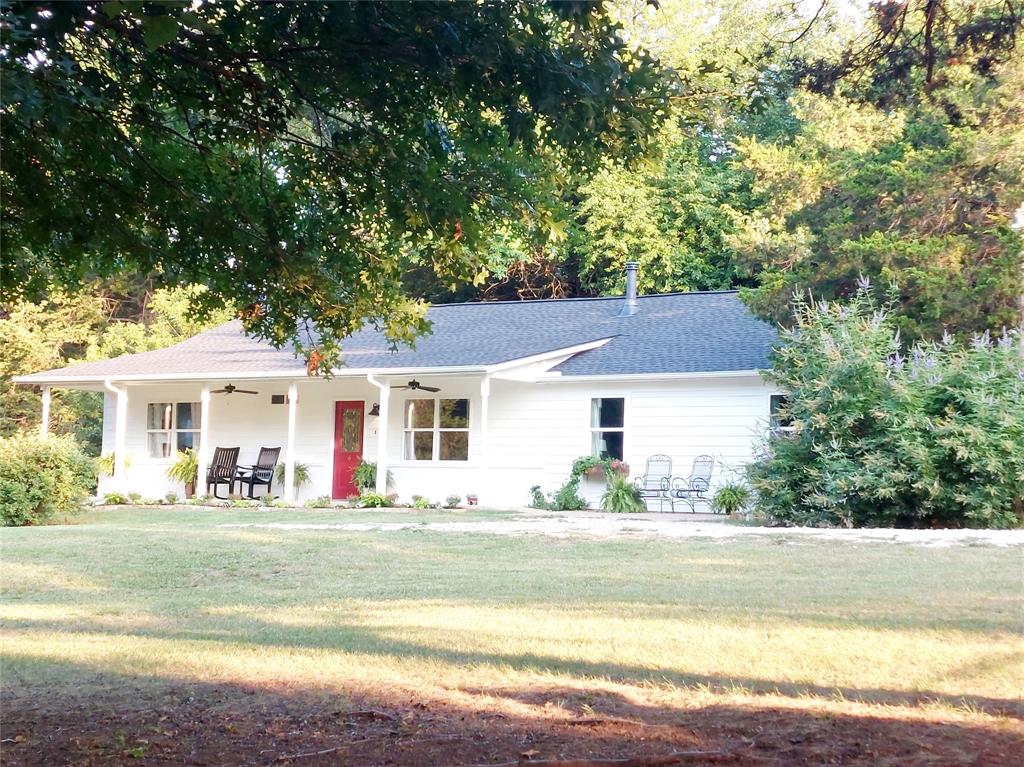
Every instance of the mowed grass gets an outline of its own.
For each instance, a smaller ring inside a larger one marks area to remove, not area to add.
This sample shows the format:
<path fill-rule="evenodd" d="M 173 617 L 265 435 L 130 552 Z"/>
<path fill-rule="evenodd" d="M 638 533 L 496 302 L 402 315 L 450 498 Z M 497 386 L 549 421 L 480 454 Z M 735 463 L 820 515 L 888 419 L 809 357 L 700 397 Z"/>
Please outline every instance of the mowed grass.
<path fill-rule="evenodd" d="M 1000 717 L 1018 710 L 1024 679 L 1022 549 L 979 546 L 931 548 L 891 544 L 802 543 L 785 540 L 656 540 L 517 537 L 419 530 L 387 531 L 295 530 L 224 526 L 268 522 L 326 523 L 396 521 L 394 514 L 344 511 L 128 510 L 90 512 L 70 525 L 0 530 L 2 686 L 8 700 L 133 694 L 142 696 L 183 682 L 369 694 L 389 689 L 484 708 L 513 698 L 508 691 L 553 688 L 665 694 L 762 695 L 793 701 L 858 701 L 900 707 L 919 707 L 924 703 Z M 404 514 L 399 521 L 450 520 L 450 512 Z M 459 520 L 500 518 L 499 512 L 470 512 Z"/>

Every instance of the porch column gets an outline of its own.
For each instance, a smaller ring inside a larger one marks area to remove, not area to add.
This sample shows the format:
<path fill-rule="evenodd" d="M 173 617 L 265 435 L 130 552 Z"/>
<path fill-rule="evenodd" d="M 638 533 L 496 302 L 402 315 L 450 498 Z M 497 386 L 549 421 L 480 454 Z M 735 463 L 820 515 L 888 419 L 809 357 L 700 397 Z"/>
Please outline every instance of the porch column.
<path fill-rule="evenodd" d="M 480 450 L 479 459 L 480 469 L 479 473 L 482 483 L 480 489 L 475 491 L 479 494 L 486 494 L 491 486 L 489 474 L 489 430 L 488 426 L 489 416 L 490 376 L 486 375 L 481 379 L 480 390 L 481 401 L 480 416 Z"/>
<path fill-rule="evenodd" d="M 104 386 L 107 390 L 116 395 L 114 451 L 114 465 L 113 478 L 115 488 L 119 491 L 125 491 L 127 486 L 126 471 L 126 440 L 128 397 L 127 387 L 123 385 L 120 389 L 114 385 L 110 379 L 105 379 Z"/>
<path fill-rule="evenodd" d="M 50 417 L 51 397 L 51 387 L 47 385 L 42 387 L 41 394 L 42 395 L 41 406 L 40 437 L 44 439 L 48 438 Z"/>
<path fill-rule="evenodd" d="M 295 489 L 295 441 L 297 410 L 297 384 L 293 381 L 289 386 L 287 395 L 288 407 L 288 416 L 287 439 L 285 458 L 284 496 L 286 501 L 294 501 Z"/>
<path fill-rule="evenodd" d="M 196 490 L 197 496 L 205 493 L 206 480 L 210 456 L 209 439 L 209 425 L 211 392 L 209 383 L 205 383 L 201 389 L 200 406 L 200 425 L 199 444 L 197 452 L 197 467 Z"/>
<path fill-rule="evenodd" d="M 389 416 L 390 381 L 384 381 L 382 385 L 378 385 L 379 389 L 379 419 L 377 451 L 377 466 L 375 488 L 376 494 L 387 495 L 388 454 L 387 441 Z"/>

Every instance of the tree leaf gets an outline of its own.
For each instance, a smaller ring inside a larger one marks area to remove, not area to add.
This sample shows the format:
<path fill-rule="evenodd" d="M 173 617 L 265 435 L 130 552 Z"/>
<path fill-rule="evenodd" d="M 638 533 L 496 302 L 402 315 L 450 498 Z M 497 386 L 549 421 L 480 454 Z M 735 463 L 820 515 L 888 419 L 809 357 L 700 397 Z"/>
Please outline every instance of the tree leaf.
<path fill-rule="evenodd" d="M 176 18 L 169 16 L 150 16 L 143 20 L 143 32 L 146 45 L 150 50 L 154 50 L 171 42 L 176 38 L 179 28 L 179 23 Z"/>

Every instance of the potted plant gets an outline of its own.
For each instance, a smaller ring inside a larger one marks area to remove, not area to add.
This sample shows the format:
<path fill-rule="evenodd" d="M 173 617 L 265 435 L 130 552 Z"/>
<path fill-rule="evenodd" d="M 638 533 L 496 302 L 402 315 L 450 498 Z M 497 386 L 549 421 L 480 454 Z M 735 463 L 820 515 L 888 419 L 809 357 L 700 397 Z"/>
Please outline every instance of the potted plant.
<path fill-rule="evenodd" d="M 721 486 L 715 494 L 711 502 L 711 509 L 717 513 L 724 513 L 732 516 L 744 509 L 750 502 L 752 498 L 752 492 L 745 486 L 734 481 Z"/>
<path fill-rule="evenodd" d="M 362 491 L 374 489 L 376 484 L 377 468 L 377 463 L 364 460 L 361 460 L 353 471 L 352 480 L 358 489 Z M 387 471 L 386 486 L 391 486 L 393 483 L 392 473 Z"/>
<path fill-rule="evenodd" d="M 582 476 L 592 479 L 602 479 L 606 476 L 607 472 L 608 461 L 600 457 L 591 455 L 589 456 L 581 456 L 574 461 L 572 466 L 570 476 L 578 478 Z"/>
<path fill-rule="evenodd" d="M 614 458 L 609 465 L 609 471 L 623 477 L 629 477 L 629 466 L 623 461 Z"/>
<path fill-rule="evenodd" d="M 634 513 L 647 511 L 646 505 L 637 490 L 625 477 L 618 473 L 610 473 L 607 489 L 602 498 L 602 508 L 613 513 Z"/>
<path fill-rule="evenodd" d="M 195 449 L 189 448 L 178 452 L 174 461 L 167 470 L 166 474 L 170 479 L 180 481 L 184 484 L 185 494 L 186 499 L 194 497 L 198 476 L 198 457 Z"/>

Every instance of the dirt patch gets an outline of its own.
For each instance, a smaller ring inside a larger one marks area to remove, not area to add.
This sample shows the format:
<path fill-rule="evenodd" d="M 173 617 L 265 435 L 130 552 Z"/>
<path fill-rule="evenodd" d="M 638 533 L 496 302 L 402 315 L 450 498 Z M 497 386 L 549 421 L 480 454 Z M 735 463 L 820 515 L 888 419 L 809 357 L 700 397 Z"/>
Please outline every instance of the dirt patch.
<path fill-rule="evenodd" d="M 501 713 L 498 708 L 469 710 L 438 701 L 398 695 L 369 699 L 217 686 L 186 685 L 147 697 L 135 689 L 124 689 L 124 699 L 99 698 L 77 701 L 7 699 L 2 714 L 2 761 L 6 765 L 297 765 L 301 767 L 327 765 L 486 765 L 559 759 L 632 759 L 652 761 L 673 753 L 709 752 L 707 756 L 680 757 L 679 764 L 778 765 L 971 765 L 995 767 L 1013 763 L 1024 751 L 1024 735 L 1017 720 L 950 713 L 940 716 L 849 704 L 814 708 L 741 701 L 675 706 L 636 703 L 616 694 L 569 689 L 475 691 L 491 700 L 507 699 L 530 714 Z"/>

